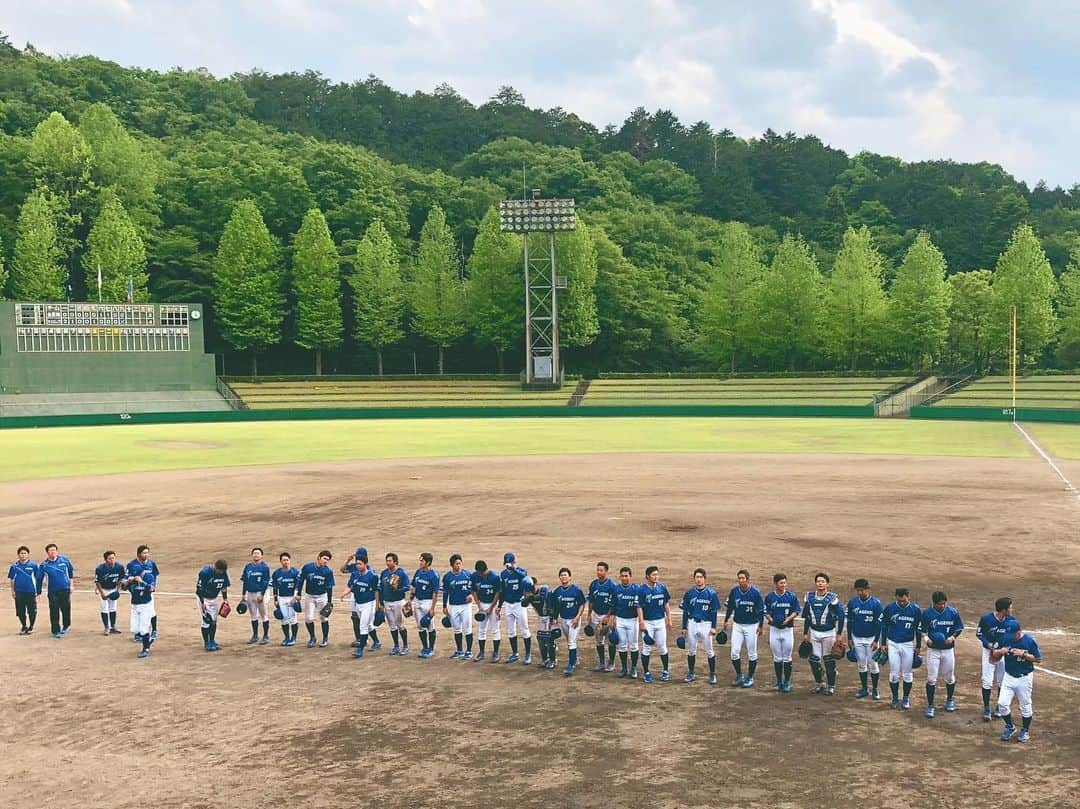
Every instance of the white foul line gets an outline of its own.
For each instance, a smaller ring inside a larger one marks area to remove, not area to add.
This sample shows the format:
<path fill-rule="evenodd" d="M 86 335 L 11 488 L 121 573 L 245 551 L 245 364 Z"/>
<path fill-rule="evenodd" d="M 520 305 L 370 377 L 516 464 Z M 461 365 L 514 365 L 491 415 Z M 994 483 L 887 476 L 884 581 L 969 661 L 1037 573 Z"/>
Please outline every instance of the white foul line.
<path fill-rule="evenodd" d="M 1029 434 L 1019 423 L 1013 421 L 1013 425 L 1042 458 L 1043 458 L 1064 484 L 1067 491 L 1080 499 L 1080 495 L 1069 480 L 1059 468 L 1050 456 Z"/>
<path fill-rule="evenodd" d="M 1080 682 L 1080 677 L 1075 676 L 1055 671 L 1036 665 L 1034 668 L 1041 672 L 1042 672 L 1076 682 Z"/>

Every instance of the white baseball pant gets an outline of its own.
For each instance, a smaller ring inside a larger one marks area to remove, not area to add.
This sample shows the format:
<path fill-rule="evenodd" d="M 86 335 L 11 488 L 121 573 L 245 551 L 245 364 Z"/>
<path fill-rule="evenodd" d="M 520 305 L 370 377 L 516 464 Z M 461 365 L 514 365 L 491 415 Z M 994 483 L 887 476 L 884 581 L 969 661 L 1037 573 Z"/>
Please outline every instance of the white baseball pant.
<path fill-rule="evenodd" d="M 394 631 L 404 629 L 404 620 L 403 609 L 405 601 L 404 599 L 392 602 L 384 602 L 383 608 L 387 626 L 389 630 Z"/>
<path fill-rule="evenodd" d="M 317 615 L 328 602 L 328 594 L 314 595 L 305 594 L 302 598 L 303 611 L 306 623 L 314 623 Z"/>
<path fill-rule="evenodd" d="M 519 633 L 524 638 L 530 638 L 531 636 L 526 609 L 521 603 L 504 603 L 502 608 L 507 624 L 507 634 L 509 638 L 517 637 Z"/>
<path fill-rule="evenodd" d="M 925 662 L 926 668 L 927 684 L 936 685 L 940 674 L 947 684 L 955 683 L 955 659 L 954 648 L 950 647 L 944 649 L 928 648 Z"/>
<path fill-rule="evenodd" d="M 779 628 L 774 626 L 770 628 L 769 642 L 772 655 L 774 662 L 791 662 L 794 645 L 794 629 L 790 626 Z"/>
<path fill-rule="evenodd" d="M 373 624 L 376 603 L 374 600 L 361 604 L 353 603 L 353 612 L 359 620 L 359 626 L 358 630 L 360 634 L 370 634 Z"/>
<path fill-rule="evenodd" d="M 687 648 L 686 650 L 688 655 L 696 655 L 699 645 L 703 645 L 708 658 L 712 658 L 716 655 L 713 646 L 711 632 L 713 628 L 711 623 L 706 621 L 699 621 L 689 620 L 687 627 Z"/>
<path fill-rule="evenodd" d="M 417 629 L 421 631 L 435 630 L 435 618 L 433 614 L 434 603 L 433 599 L 418 600 L 414 599 L 412 602 L 413 614 Z M 431 625 L 427 628 L 422 627 L 421 622 L 425 616 L 432 616 Z"/>
<path fill-rule="evenodd" d="M 482 622 L 478 622 L 477 631 L 477 636 L 479 640 L 487 641 L 489 634 L 492 640 L 501 640 L 501 623 L 496 617 L 491 603 L 479 603 L 479 611 L 487 613 L 486 619 Z"/>
<path fill-rule="evenodd" d="M 617 644 L 617 650 L 621 652 L 631 651 L 636 653 L 639 649 L 639 626 L 637 618 L 626 618 L 616 617 Z"/>
<path fill-rule="evenodd" d="M 460 605 L 448 605 L 453 630 L 455 634 L 460 633 L 468 635 L 472 633 L 472 612 L 471 603 Z"/>
<path fill-rule="evenodd" d="M 296 625 L 298 622 L 298 611 L 300 607 L 299 603 L 294 603 L 290 596 L 279 600 L 278 606 L 282 613 L 281 625 Z"/>
<path fill-rule="evenodd" d="M 265 621 L 269 620 L 269 612 L 265 594 L 247 592 L 244 599 L 248 606 L 249 614 L 248 621 L 254 621 L 260 620 Z"/>
<path fill-rule="evenodd" d="M 734 623 L 732 634 L 730 639 L 731 647 L 730 655 L 732 660 L 740 660 L 743 645 L 745 644 L 749 661 L 756 661 L 758 657 L 757 646 L 758 638 L 757 634 L 758 624 L 748 624 Z"/>
<path fill-rule="evenodd" d="M 151 630 L 151 620 L 155 613 L 152 602 L 145 604 L 135 604 L 131 605 L 130 630 L 134 635 L 141 635 L 148 634 Z"/>
<path fill-rule="evenodd" d="M 871 648 L 876 639 L 873 637 L 864 637 L 852 636 L 852 646 L 856 654 L 858 669 L 860 673 L 869 672 L 876 675 L 880 673 L 879 664 L 872 659 L 873 652 Z"/>
<path fill-rule="evenodd" d="M 209 628 L 212 622 L 216 620 L 220 604 L 220 597 L 211 598 L 201 598 L 196 594 L 195 601 L 196 605 L 199 610 L 203 628 Z"/>
<path fill-rule="evenodd" d="M 653 646 L 643 643 L 641 649 L 642 655 L 649 656 L 654 650 L 661 655 L 668 655 L 666 619 L 662 619 L 648 620 L 644 622 L 646 632 L 648 632 L 653 640 Z"/>
<path fill-rule="evenodd" d="M 1005 673 L 1003 658 L 995 663 L 990 661 L 990 650 L 984 647 L 982 649 L 982 678 L 981 687 L 984 689 L 991 689 L 996 685 L 1000 687 Z"/>
<path fill-rule="evenodd" d="M 822 631 L 811 629 L 809 635 L 812 648 L 811 655 L 823 660 L 826 655 L 832 656 L 832 647 L 835 642 L 836 636 L 836 630 Z"/>
<path fill-rule="evenodd" d="M 889 680 L 893 683 L 899 682 L 902 675 L 904 682 L 913 682 L 914 641 L 902 643 L 888 641 L 887 646 L 889 661 Z"/>
<path fill-rule="evenodd" d="M 1018 678 L 1006 673 L 1001 683 L 998 700 L 998 716 L 1009 714 L 1014 696 L 1018 702 L 1022 717 L 1031 717 L 1033 713 L 1032 693 L 1033 689 L 1033 673 L 1028 673 Z"/>
<path fill-rule="evenodd" d="M 117 605 L 118 599 L 114 600 L 115 599 L 105 598 L 99 598 L 100 608 L 100 612 L 105 613 L 115 613 L 117 610 Z M 104 592 L 106 596 L 118 591 L 115 588 Z"/>

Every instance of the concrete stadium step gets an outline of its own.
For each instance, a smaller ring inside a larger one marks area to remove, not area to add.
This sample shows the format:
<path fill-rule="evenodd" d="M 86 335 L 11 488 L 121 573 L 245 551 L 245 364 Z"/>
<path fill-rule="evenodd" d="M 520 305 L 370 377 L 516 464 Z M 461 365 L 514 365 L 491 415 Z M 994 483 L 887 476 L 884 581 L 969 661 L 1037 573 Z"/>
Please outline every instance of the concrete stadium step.
<path fill-rule="evenodd" d="M 94 414 L 147 413 L 162 412 L 208 412 L 227 411 L 231 409 L 227 401 L 216 391 L 200 390 L 196 391 L 136 391 L 97 393 L 51 394 L 0 394 L 0 417 Z"/>

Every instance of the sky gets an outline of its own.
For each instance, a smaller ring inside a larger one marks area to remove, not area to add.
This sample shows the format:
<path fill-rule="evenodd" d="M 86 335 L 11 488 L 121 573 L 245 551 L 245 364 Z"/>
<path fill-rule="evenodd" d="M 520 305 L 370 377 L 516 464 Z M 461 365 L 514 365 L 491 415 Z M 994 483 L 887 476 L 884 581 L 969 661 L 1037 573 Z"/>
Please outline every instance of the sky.
<path fill-rule="evenodd" d="M 50 55 L 93 55 L 126 65 L 157 69 L 205 67 L 220 77 L 257 68 L 272 72 L 316 70 L 334 81 L 353 81 L 374 74 L 398 91 L 430 90 L 444 82 L 480 105 L 507 83 L 523 93 L 529 106 L 566 109 L 599 126 L 621 123 L 635 107 L 671 109 L 687 126 L 700 119 L 750 138 L 768 129 L 812 134 L 852 154 L 865 149 L 909 160 L 944 159 L 997 162 L 1020 179 L 1069 187 L 1080 181 L 1080 165 L 1075 136 L 1080 119 L 1080 3 L 1049 0 L 767 0 L 547 0 L 525 3 L 504 0 L 48 0 L 0 0 L 0 27 L 18 47 L 28 42 Z"/>

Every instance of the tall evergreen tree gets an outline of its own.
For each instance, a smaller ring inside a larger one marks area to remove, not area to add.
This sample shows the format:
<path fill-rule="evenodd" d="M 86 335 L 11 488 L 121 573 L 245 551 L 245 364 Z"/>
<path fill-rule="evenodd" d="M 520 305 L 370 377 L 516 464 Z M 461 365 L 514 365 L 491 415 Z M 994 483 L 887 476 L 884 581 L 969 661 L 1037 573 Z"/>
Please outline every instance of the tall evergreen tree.
<path fill-rule="evenodd" d="M 340 258 L 323 215 L 319 209 L 313 207 L 306 215 L 293 243 L 292 279 L 297 308 L 296 317 L 297 345 L 315 351 L 315 374 L 322 375 L 323 351 L 336 349 L 341 345 L 343 336 L 343 322 L 340 286 Z"/>
<path fill-rule="evenodd" d="M 406 288 L 401 269 L 400 260 L 392 238 L 380 219 L 375 219 L 368 227 L 363 239 L 357 245 L 353 271 L 349 280 L 352 287 L 355 311 L 355 336 L 358 343 L 369 345 L 376 350 L 378 374 L 383 375 L 383 349 L 404 339 L 403 323 Z"/>
<path fill-rule="evenodd" d="M 1067 269 L 1059 279 L 1060 291 L 1059 297 L 1060 329 L 1057 355 L 1059 363 L 1070 368 L 1080 367 L 1080 249 L 1073 251 L 1073 258 Z"/>
<path fill-rule="evenodd" d="M 35 128 L 30 140 L 28 159 L 37 181 L 46 185 L 53 193 L 66 195 L 70 201 L 90 180 L 91 151 L 82 134 L 59 112 L 53 112 Z"/>
<path fill-rule="evenodd" d="M 918 369 L 941 359 L 948 338 L 950 289 L 946 281 L 946 264 L 944 256 L 925 233 L 920 233 L 906 254 L 896 274 L 889 294 L 888 328 L 893 348 L 909 367 Z"/>
<path fill-rule="evenodd" d="M 505 352 L 520 345 L 523 338 L 524 308 L 524 282 L 521 267 L 523 258 L 520 238 L 500 231 L 498 210 L 491 207 L 481 222 L 468 265 L 467 306 L 469 325 L 479 341 L 493 346 L 497 355 L 498 373 L 505 373 Z"/>
<path fill-rule="evenodd" d="M 132 218 L 144 231 L 157 222 L 157 203 L 156 187 L 160 172 L 160 160 L 155 153 L 143 147 L 127 130 L 109 106 L 103 103 L 89 105 L 79 118 L 78 131 L 89 148 L 89 177 L 98 188 L 110 188 L 117 195 Z"/>
<path fill-rule="evenodd" d="M 64 261 L 66 256 L 60 240 L 57 224 L 58 204 L 44 188 L 37 188 L 29 195 L 20 210 L 14 254 L 10 278 L 11 295 L 15 300 L 38 301 L 56 301 L 65 299 L 67 273 Z"/>
<path fill-rule="evenodd" d="M 859 361 L 874 350 L 880 337 L 882 321 L 886 310 L 886 299 L 882 287 L 883 259 L 874 247 L 869 230 L 864 226 L 858 229 L 850 228 L 845 232 L 830 276 L 827 281 L 824 305 L 824 330 L 829 351 L 833 356 L 846 360 L 852 371 L 857 371 Z"/>
<path fill-rule="evenodd" d="M 285 302 L 282 290 L 282 276 L 278 247 L 268 230 L 254 201 L 247 199 L 237 204 L 222 234 L 214 267 L 215 318 L 225 340 L 238 351 L 251 351 L 253 377 L 258 375 L 257 353 L 280 341 Z"/>
<path fill-rule="evenodd" d="M 819 349 L 822 301 L 824 282 L 818 263 L 806 242 L 797 235 L 787 234 L 778 248 L 771 265 L 752 292 L 750 321 L 748 332 L 752 353 L 766 358 L 793 371 Z"/>
<path fill-rule="evenodd" d="M 438 347 L 438 368 L 441 375 L 444 370 L 444 352 L 466 332 L 466 312 L 464 287 L 460 280 L 453 234 L 446 223 L 445 214 L 439 206 L 433 206 L 421 232 L 411 291 L 411 304 L 413 312 L 413 326 L 418 333 L 430 340 Z"/>
<path fill-rule="evenodd" d="M 992 273 L 988 270 L 975 270 L 970 272 L 956 273 L 949 277 L 950 293 L 949 324 L 949 348 L 953 361 L 960 366 L 971 365 L 976 373 L 982 373 L 989 369 L 991 354 L 989 333 L 992 318 L 993 296 L 991 287 Z"/>
<path fill-rule="evenodd" d="M 105 302 L 126 302 L 130 283 L 134 301 L 148 301 L 147 255 L 143 241 L 119 199 L 110 191 L 106 191 L 100 213 L 92 226 L 87 241 L 87 248 L 82 260 L 87 288 L 92 294 L 97 288 L 97 275 L 100 270 L 102 280 L 101 300 Z"/>
<path fill-rule="evenodd" d="M 1038 362 L 1044 350 L 1053 339 L 1056 327 L 1053 306 L 1057 286 L 1050 264 L 1031 225 L 1023 224 L 1016 229 L 996 264 L 992 281 L 993 301 L 990 337 L 995 355 L 1008 358 L 1011 339 L 1011 313 L 1014 306 L 1017 313 L 1017 352 L 1022 366 Z"/>
<path fill-rule="evenodd" d="M 560 345 L 571 347 L 583 347 L 589 345 L 595 340 L 599 330 L 596 296 L 597 270 L 597 250 L 589 227 L 579 219 L 574 231 L 559 235 L 557 239 L 557 272 L 567 278 L 567 289 L 558 291 L 558 313 Z"/>
<path fill-rule="evenodd" d="M 731 373 L 735 373 L 738 353 L 747 348 L 749 306 L 751 299 L 750 291 L 763 275 L 763 269 L 761 253 L 748 227 L 741 223 L 728 223 L 724 228 L 720 244 L 710 270 L 710 277 L 702 300 L 701 331 L 701 352 L 713 362 L 727 364 Z"/>

